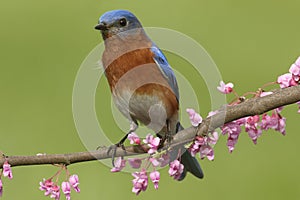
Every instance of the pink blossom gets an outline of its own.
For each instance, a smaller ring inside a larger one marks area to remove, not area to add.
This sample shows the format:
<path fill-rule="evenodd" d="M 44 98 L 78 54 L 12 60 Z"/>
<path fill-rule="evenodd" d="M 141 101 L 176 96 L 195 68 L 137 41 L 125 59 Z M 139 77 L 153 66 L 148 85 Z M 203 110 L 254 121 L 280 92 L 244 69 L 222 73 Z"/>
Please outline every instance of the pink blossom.
<path fill-rule="evenodd" d="M 278 131 L 284 135 L 285 135 L 285 132 L 286 118 L 282 117 L 278 112 L 273 112 L 272 116 L 266 115 L 268 114 L 263 114 L 261 124 L 260 122 L 261 129 L 266 130 L 270 129 L 274 129 L 274 130 Z"/>
<path fill-rule="evenodd" d="M 154 135 L 148 134 L 144 140 L 142 141 L 150 147 L 149 151 L 148 149 L 148 154 L 152 154 L 153 153 L 158 149 L 160 143 L 160 139 L 161 138 L 157 137 L 152 136 Z"/>
<path fill-rule="evenodd" d="M 228 134 L 227 145 L 228 148 L 230 153 L 234 150 L 236 144 L 239 136 L 241 132 L 241 126 L 244 125 L 245 121 L 245 120 L 243 117 L 242 119 L 236 120 L 226 124 L 225 123 L 221 129 L 222 130 L 222 134 Z"/>
<path fill-rule="evenodd" d="M 39 183 L 40 185 L 39 189 L 42 191 L 45 191 L 44 195 L 46 196 L 50 195 L 52 191 L 52 187 L 55 185 L 52 181 L 52 179 L 46 179 L 48 180 L 43 179 L 43 181 Z"/>
<path fill-rule="evenodd" d="M 186 109 L 187 114 L 188 113 L 190 120 L 191 124 L 193 125 L 191 126 L 197 127 L 202 121 L 202 117 L 196 112 L 194 111 L 196 110 L 191 109 L 187 108 L 189 109 Z"/>
<path fill-rule="evenodd" d="M 220 86 L 217 87 L 217 88 L 220 92 L 224 94 L 228 94 L 232 92 L 233 91 L 233 87 L 234 87 L 233 83 L 228 83 L 226 84 L 222 81 L 220 81 Z"/>
<path fill-rule="evenodd" d="M 153 182 L 155 190 L 156 189 L 158 189 L 158 185 L 160 178 L 160 173 L 158 171 L 154 171 L 152 172 L 151 172 L 149 176 L 150 176 L 151 181 Z"/>
<path fill-rule="evenodd" d="M 71 175 L 69 178 L 69 182 L 74 190 L 78 193 L 80 192 L 79 185 L 79 179 L 78 175 L 74 174 L 75 175 Z"/>
<path fill-rule="evenodd" d="M 141 167 L 142 161 L 141 159 L 137 158 L 129 158 L 127 159 L 129 164 L 132 168 L 137 169 Z"/>
<path fill-rule="evenodd" d="M 275 130 L 279 131 L 282 135 L 285 135 L 286 134 L 285 130 L 286 122 L 286 118 L 280 116 L 278 123 L 278 126 Z"/>
<path fill-rule="evenodd" d="M 135 132 L 131 132 L 128 136 L 127 138 L 130 140 L 130 144 L 136 144 L 140 145 L 141 143 L 141 141 L 139 137 Z"/>
<path fill-rule="evenodd" d="M 209 133 L 208 136 L 207 141 L 208 139 L 208 144 L 211 145 L 215 145 L 217 142 L 219 138 L 219 136 L 218 132 L 214 131 L 213 133 Z"/>
<path fill-rule="evenodd" d="M 298 57 L 298 59 L 294 62 L 296 63 L 292 64 L 289 70 L 289 71 L 293 76 L 294 81 L 298 82 L 300 79 L 300 57 Z"/>
<path fill-rule="evenodd" d="M 300 66 L 296 65 L 297 64 L 292 64 L 292 65 L 289 70 L 289 71 L 292 75 L 293 78 L 295 82 L 298 82 L 300 77 Z"/>
<path fill-rule="evenodd" d="M 141 172 L 136 172 L 131 174 L 134 176 L 133 182 L 132 180 L 133 185 L 132 192 L 134 192 L 137 196 L 141 191 L 145 191 L 147 189 L 148 183 L 148 178 L 147 173 L 144 168 Z"/>
<path fill-rule="evenodd" d="M 158 157 L 159 164 L 160 162 L 160 167 L 163 167 L 167 165 L 167 163 L 168 165 L 170 161 L 170 157 L 168 153 L 163 154 L 159 159 Z"/>
<path fill-rule="evenodd" d="M 295 64 L 292 64 L 289 70 L 290 73 L 296 76 L 299 76 L 300 74 L 300 66 Z"/>
<path fill-rule="evenodd" d="M 122 159 L 124 158 L 118 157 L 119 158 L 115 159 L 114 164 L 114 166 L 111 170 L 111 172 L 119 172 L 125 167 L 126 161 L 127 160 Z"/>
<path fill-rule="evenodd" d="M 262 119 L 260 125 L 262 130 L 275 129 L 277 126 L 278 120 L 276 118 L 272 117 L 265 113 L 265 114 L 262 115 Z"/>
<path fill-rule="evenodd" d="M 169 167 L 170 167 L 168 172 L 170 173 L 168 174 L 176 180 L 179 180 L 184 169 L 184 165 L 179 162 L 181 161 L 177 160 L 172 161 L 169 165 Z"/>
<path fill-rule="evenodd" d="M 200 136 L 197 136 L 192 144 L 189 148 L 190 149 L 188 149 L 192 156 L 195 157 L 196 154 L 200 152 L 200 147 L 204 145 L 205 145 L 205 138 Z"/>
<path fill-rule="evenodd" d="M 150 157 L 149 160 L 152 164 L 154 167 L 160 166 L 158 165 L 160 164 L 158 160 L 152 157 Z"/>
<path fill-rule="evenodd" d="M 214 152 L 212 147 L 210 146 L 216 144 L 218 137 L 218 133 L 216 132 L 212 133 L 214 134 L 209 134 L 207 137 L 203 137 L 197 136 L 194 141 L 192 145 L 188 149 L 192 156 L 194 156 L 198 153 L 200 153 L 200 158 L 203 159 L 206 157 L 210 160 L 213 160 L 214 158 Z"/>
<path fill-rule="evenodd" d="M 245 130 L 248 134 L 249 136 L 252 140 L 255 145 L 257 142 L 257 138 L 261 136 L 262 132 L 262 130 L 258 127 L 260 119 L 259 115 L 254 115 L 256 116 L 251 116 L 246 118 Z"/>
<path fill-rule="evenodd" d="M 13 177 L 11 166 L 8 162 L 9 161 L 5 161 L 3 165 L 3 175 L 4 177 L 8 177 L 10 179 L 14 178 Z"/>
<path fill-rule="evenodd" d="M 297 85 L 297 81 L 296 83 L 294 79 L 293 80 L 293 75 L 291 73 L 288 73 L 284 74 L 278 77 L 277 82 L 278 83 L 279 83 L 281 88 L 286 88 L 288 87 Z"/>
<path fill-rule="evenodd" d="M 213 148 L 209 145 L 204 145 L 200 147 L 200 158 L 203 159 L 206 157 L 208 158 L 206 159 L 213 160 L 214 160 L 214 153 Z"/>
<path fill-rule="evenodd" d="M 3 192 L 3 184 L 1 178 L 0 180 L 0 198 L 2 196 Z"/>
<path fill-rule="evenodd" d="M 55 200 L 59 200 L 60 198 L 60 187 L 58 185 L 54 185 L 52 188 L 50 198 L 54 198 Z"/>
<path fill-rule="evenodd" d="M 71 187 L 69 182 L 62 182 L 62 183 L 61 187 L 63 192 L 66 197 L 67 200 L 70 200 L 71 199 L 70 195 L 71 191 Z"/>

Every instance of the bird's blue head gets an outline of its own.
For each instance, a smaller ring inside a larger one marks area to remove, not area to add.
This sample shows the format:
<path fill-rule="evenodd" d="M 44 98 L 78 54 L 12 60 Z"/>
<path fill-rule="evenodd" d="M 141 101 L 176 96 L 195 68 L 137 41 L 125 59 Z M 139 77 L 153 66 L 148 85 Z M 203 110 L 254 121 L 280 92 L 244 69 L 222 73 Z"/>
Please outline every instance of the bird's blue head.
<path fill-rule="evenodd" d="M 95 29 L 100 30 L 102 34 L 102 36 L 104 40 L 115 35 L 126 32 L 131 30 L 136 29 L 142 28 L 142 26 L 138 19 L 137 19 L 135 15 L 128 11 L 124 10 L 113 10 L 105 13 L 100 17 L 98 26 L 97 24 L 95 28 Z"/>

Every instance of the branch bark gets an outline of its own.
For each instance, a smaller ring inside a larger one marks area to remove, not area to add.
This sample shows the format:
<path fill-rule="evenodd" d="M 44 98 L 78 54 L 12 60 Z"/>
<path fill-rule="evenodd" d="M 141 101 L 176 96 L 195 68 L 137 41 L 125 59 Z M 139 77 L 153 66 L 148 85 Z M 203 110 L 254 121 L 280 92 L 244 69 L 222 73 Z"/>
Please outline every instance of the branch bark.
<path fill-rule="evenodd" d="M 248 116 L 258 115 L 269 111 L 279 107 L 295 103 L 300 101 L 300 85 L 296 86 L 283 89 L 274 90 L 273 94 L 263 97 L 258 97 L 249 99 L 239 104 L 232 106 L 223 106 L 219 111 L 219 112 L 211 117 L 206 118 L 197 128 L 193 127 L 190 127 L 179 132 L 174 136 L 170 146 L 176 146 L 180 144 L 184 144 L 192 141 L 196 135 L 205 135 L 210 131 L 222 126 L 223 124 Z M 34 155 L 30 156 L 4 156 L 0 158 L 0 168 L 6 160 L 13 166 L 37 165 L 52 164 L 63 164 L 68 165 L 80 162 L 85 162 L 89 161 L 106 159 L 112 157 L 111 152 L 107 155 L 108 149 L 106 146 L 101 149 L 89 152 L 80 152 L 65 154 Z M 117 149 L 116 154 L 117 157 L 122 156 L 129 156 L 146 153 L 148 148 L 146 144 L 141 146 L 129 146 L 125 147 L 126 151 L 125 152 L 120 148 Z"/>

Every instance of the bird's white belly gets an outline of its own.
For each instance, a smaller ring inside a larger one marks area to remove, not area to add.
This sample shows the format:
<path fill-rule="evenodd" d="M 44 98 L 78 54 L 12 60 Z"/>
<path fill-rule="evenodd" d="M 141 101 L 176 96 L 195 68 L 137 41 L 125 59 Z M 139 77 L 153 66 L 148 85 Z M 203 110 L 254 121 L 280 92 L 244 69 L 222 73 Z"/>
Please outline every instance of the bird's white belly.
<path fill-rule="evenodd" d="M 136 120 L 146 125 L 157 133 L 166 125 L 167 113 L 165 109 L 165 106 L 160 98 L 156 96 L 152 96 L 141 94 L 137 94 L 124 91 L 122 93 L 113 95 L 115 104 L 120 111 L 124 116 L 130 120 L 136 121 Z"/>

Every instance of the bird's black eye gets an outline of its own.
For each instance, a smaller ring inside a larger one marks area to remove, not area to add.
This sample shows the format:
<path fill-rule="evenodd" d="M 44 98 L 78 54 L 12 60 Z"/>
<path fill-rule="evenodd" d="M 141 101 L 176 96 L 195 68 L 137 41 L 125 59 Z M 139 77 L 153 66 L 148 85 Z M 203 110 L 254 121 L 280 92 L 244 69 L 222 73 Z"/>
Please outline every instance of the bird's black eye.
<path fill-rule="evenodd" d="M 127 22 L 125 18 L 121 18 L 119 21 L 119 24 L 122 26 L 126 26 L 127 24 Z"/>

